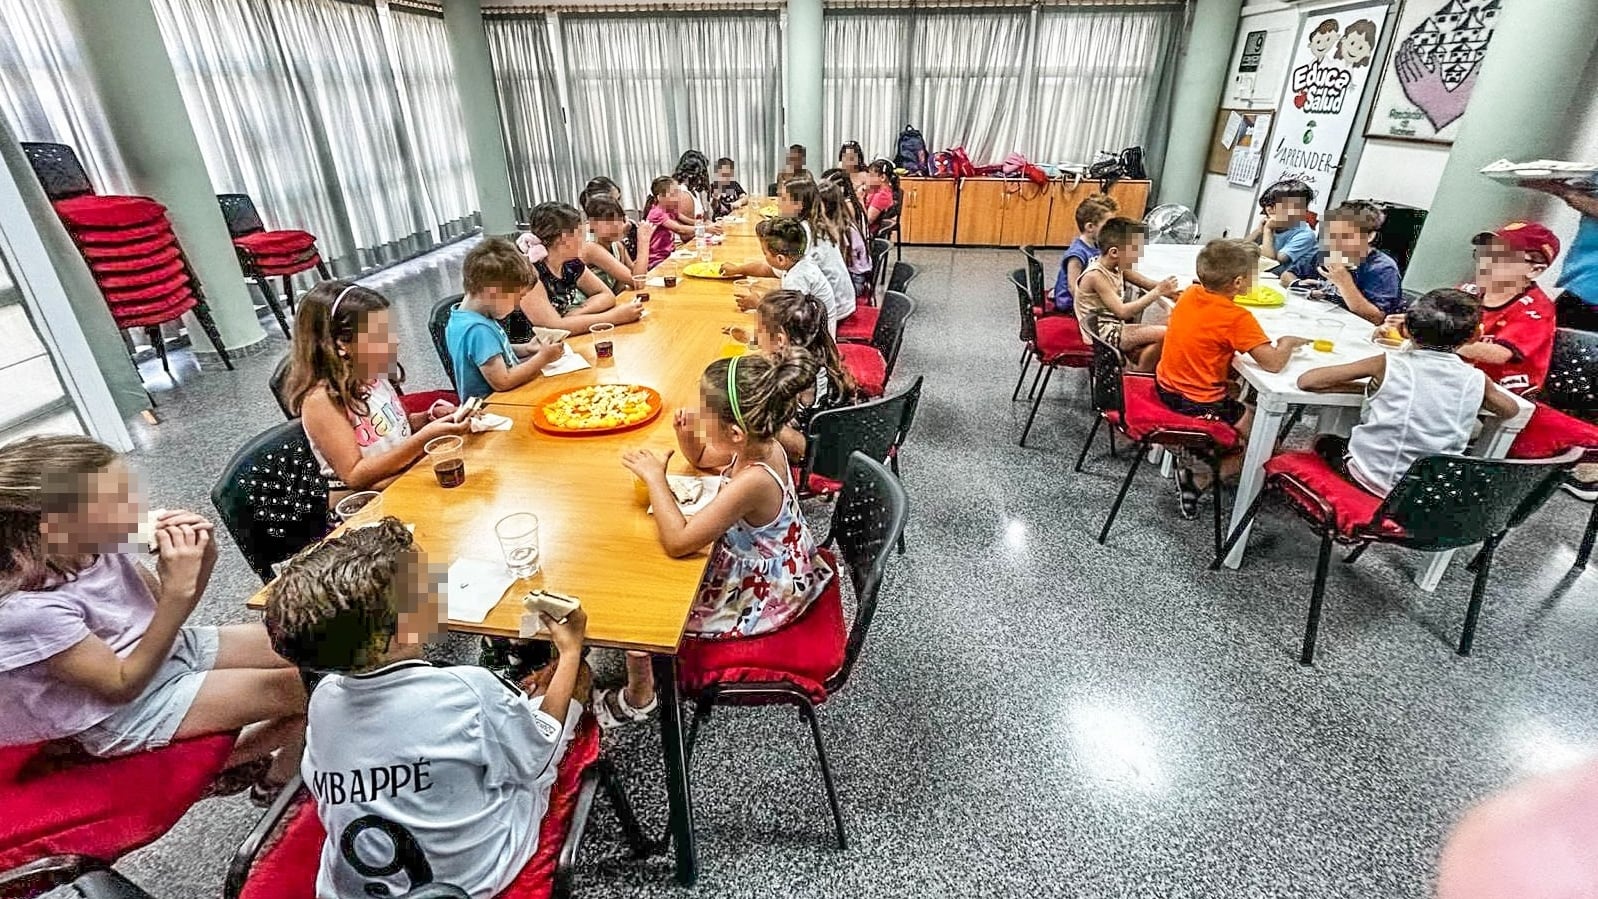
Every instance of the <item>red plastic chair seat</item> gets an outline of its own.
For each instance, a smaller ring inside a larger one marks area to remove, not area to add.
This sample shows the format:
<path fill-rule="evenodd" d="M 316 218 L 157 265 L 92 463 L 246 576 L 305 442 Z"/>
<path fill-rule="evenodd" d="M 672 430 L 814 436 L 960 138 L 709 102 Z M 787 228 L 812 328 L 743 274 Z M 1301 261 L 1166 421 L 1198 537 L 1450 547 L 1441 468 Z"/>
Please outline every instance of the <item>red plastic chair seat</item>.
<path fill-rule="evenodd" d="M 85 246 L 111 246 L 149 240 L 173 233 L 170 223 L 164 219 L 156 222 L 137 226 L 111 229 L 83 229 L 73 228 L 72 231 L 78 243 Z"/>
<path fill-rule="evenodd" d="M 286 230 L 260 231 L 234 238 L 233 243 L 253 254 L 261 256 L 277 256 L 302 253 L 315 246 L 316 237 L 306 231 Z"/>
<path fill-rule="evenodd" d="M 127 260 L 142 259 L 156 255 L 177 246 L 175 234 L 168 230 L 158 235 L 141 239 L 109 244 L 83 244 L 79 246 L 86 259 L 93 265 L 106 260 Z"/>
<path fill-rule="evenodd" d="M 108 288 L 102 284 L 102 292 L 108 302 L 114 306 L 119 305 L 143 303 L 166 297 L 192 287 L 187 273 L 181 271 L 160 281 L 137 287 L 123 288 Z"/>
<path fill-rule="evenodd" d="M 1333 519 L 1331 523 L 1339 534 L 1349 538 L 1357 531 L 1370 532 L 1383 500 L 1343 477 L 1314 452 L 1293 452 L 1275 456 L 1266 462 L 1265 469 L 1269 483 L 1279 488 L 1287 498 L 1317 520 L 1324 522 L 1323 503 L 1332 510 Z M 1400 537 L 1404 530 L 1395 522 L 1384 520 L 1379 529 L 1385 536 Z"/>
<path fill-rule="evenodd" d="M 32 775 L 28 769 L 44 747 L 38 744 L 0 749 L 0 844 L 0 872 L 52 855 L 80 855 L 110 862 L 157 839 L 175 824 L 199 798 L 225 763 L 235 742 L 232 734 L 222 734 L 173 743 L 165 748 L 114 759 L 75 760 L 69 766 Z"/>
<path fill-rule="evenodd" d="M 551 789 L 548 808 L 541 823 L 537 851 L 498 899 L 550 899 L 553 889 L 555 873 L 580 790 L 583 772 L 599 757 L 600 733 L 593 716 L 585 714 L 558 768 L 558 777 Z M 326 834 L 316 813 L 315 803 L 306 792 L 303 800 L 286 814 L 286 823 L 275 842 L 267 845 L 256 859 L 239 899 L 313 899 L 321 852 Z"/>
<path fill-rule="evenodd" d="M 88 259 L 92 271 L 97 278 L 106 275 L 119 275 L 150 270 L 163 267 L 170 263 L 181 259 L 181 252 L 174 243 L 153 253 L 127 257 L 93 258 Z"/>
<path fill-rule="evenodd" d="M 1598 426 L 1562 412 L 1542 403 L 1537 403 L 1532 417 L 1510 448 L 1509 457 L 1519 459 L 1538 459 L 1555 457 L 1573 448 L 1580 447 L 1589 450 L 1589 457 L 1598 452 Z"/>
<path fill-rule="evenodd" d="M 813 472 L 803 486 L 803 492 L 814 495 L 829 495 L 841 492 L 843 486 L 842 482 Z"/>
<path fill-rule="evenodd" d="M 184 268 L 181 260 L 175 259 L 155 268 L 129 273 L 105 273 L 95 270 L 96 282 L 104 290 L 137 290 L 152 286 L 169 285 L 177 278 L 184 275 Z"/>
<path fill-rule="evenodd" d="M 422 392 L 402 394 L 400 398 L 403 409 L 408 414 L 418 414 L 428 412 L 436 401 L 443 400 L 456 405 L 459 401 L 457 394 L 450 390 L 435 390 Z"/>
<path fill-rule="evenodd" d="M 285 261 L 279 261 L 268 263 L 257 260 L 255 268 L 263 276 L 271 277 L 280 276 L 289 276 L 317 268 L 321 261 L 319 254 L 312 252 L 307 256 Z"/>
<path fill-rule="evenodd" d="M 149 198 L 133 196 L 115 196 L 85 195 L 53 202 L 54 207 L 63 221 L 73 228 L 84 229 L 120 229 L 165 221 L 166 210 L 163 205 Z"/>
<path fill-rule="evenodd" d="M 755 637 L 714 639 L 685 637 L 678 648 L 678 680 L 683 692 L 694 693 L 715 685 L 778 683 L 792 685 L 806 692 L 816 704 L 828 698 L 824 682 L 843 667 L 847 637 L 839 580 L 836 574 L 824 592 L 800 618 L 773 632 Z M 823 551 L 831 563 L 832 554 Z"/>
<path fill-rule="evenodd" d="M 1092 363 L 1092 347 L 1083 340 L 1078 322 L 1074 315 L 1053 315 L 1038 318 L 1035 323 L 1036 335 L 1034 354 L 1047 365 L 1066 365 L 1072 367 L 1088 367 Z"/>
<path fill-rule="evenodd" d="M 844 366 L 855 379 L 863 392 L 869 397 L 879 397 L 884 394 L 886 383 L 886 363 L 880 352 L 875 348 L 867 344 L 843 343 L 838 348 Z"/>
<path fill-rule="evenodd" d="M 1221 421 L 1184 415 L 1171 409 L 1157 396 L 1155 378 L 1142 376 L 1123 376 L 1124 431 L 1134 440 L 1142 440 L 1153 435 L 1155 442 L 1160 442 L 1158 436 L 1161 432 L 1182 431 L 1205 435 L 1222 449 L 1231 449 L 1239 443 L 1239 436 L 1235 428 Z"/>
<path fill-rule="evenodd" d="M 838 323 L 837 330 L 837 340 L 861 343 L 869 342 L 874 333 L 881 309 L 877 307 L 857 305 L 855 312 Z"/>

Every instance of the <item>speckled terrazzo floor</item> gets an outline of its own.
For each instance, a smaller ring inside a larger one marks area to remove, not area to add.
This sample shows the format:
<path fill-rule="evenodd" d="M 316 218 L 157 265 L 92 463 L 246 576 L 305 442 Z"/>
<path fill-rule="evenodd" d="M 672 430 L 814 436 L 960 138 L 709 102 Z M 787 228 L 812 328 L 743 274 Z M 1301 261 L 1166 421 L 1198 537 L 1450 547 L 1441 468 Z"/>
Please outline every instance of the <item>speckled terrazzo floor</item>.
<path fill-rule="evenodd" d="M 902 468 L 912 505 L 908 555 L 893 568 L 862 664 L 822 716 L 853 846 L 836 852 L 809 738 L 791 711 L 717 712 L 693 760 L 705 896 L 1427 897 L 1442 836 L 1467 804 L 1526 774 L 1565 765 L 1598 749 L 1598 568 L 1567 574 L 1588 508 L 1561 494 L 1502 551 L 1473 658 L 1452 653 L 1470 583 L 1457 565 L 1434 596 L 1408 582 L 1419 557 L 1378 547 L 1354 566 L 1333 566 L 1317 667 L 1295 664 L 1315 547 L 1300 524 L 1267 512 L 1242 571 L 1210 574 L 1206 523 L 1177 520 L 1173 489 L 1144 470 L 1106 549 L 1092 542 L 1124 464 L 1095 454 L 1083 476 L 1069 470 L 1089 420 L 1080 374 L 1056 377 L 1026 450 L 1014 445 L 1027 408 L 1010 402 L 1017 354 L 1014 293 L 1004 279 L 1018 253 L 908 249 L 905 255 L 924 269 L 911 291 L 918 301 L 897 376 L 927 375 L 926 395 Z M 248 358 L 235 373 L 197 373 L 185 358 L 172 388 L 154 363 L 144 368 L 165 423 L 139 429 L 137 461 L 157 505 L 210 510 L 207 490 L 235 447 L 279 416 L 264 384 L 278 352 Z M 159 897 L 217 897 L 228 858 L 258 813 L 241 799 L 203 802 L 169 835 L 120 866 Z M 457 283 L 460 244 L 371 281 L 397 303 L 405 362 L 417 386 L 444 382 L 424 330 L 427 306 Z M 666 861 L 627 862 L 612 818 L 600 806 L 576 884 L 582 897 L 677 895 Z M 665 825 L 658 738 L 649 727 L 609 738 L 607 747 L 651 829 Z M 243 620 L 242 598 L 259 585 L 228 547 L 197 621 Z"/>

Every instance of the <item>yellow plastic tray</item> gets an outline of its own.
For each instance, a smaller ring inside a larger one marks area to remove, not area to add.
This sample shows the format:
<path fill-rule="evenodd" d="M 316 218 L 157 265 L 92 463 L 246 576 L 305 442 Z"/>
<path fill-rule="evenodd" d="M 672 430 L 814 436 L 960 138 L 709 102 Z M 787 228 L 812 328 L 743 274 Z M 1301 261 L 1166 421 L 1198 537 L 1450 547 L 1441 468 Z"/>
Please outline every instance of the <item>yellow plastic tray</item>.
<path fill-rule="evenodd" d="M 1285 296 L 1281 291 L 1266 285 L 1256 285 L 1249 293 L 1237 296 L 1234 301 L 1238 305 L 1261 308 L 1271 308 L 1284 306 L 1286 300 Z"/>
<path fill-rule="evenodd" d="M 733 280 L 740 276 L 723 274 L 720 269 L 720 263 L 698 261 L 685 265 L 682 269 L 682 274 L 695 278 L 721 280 Z"/>

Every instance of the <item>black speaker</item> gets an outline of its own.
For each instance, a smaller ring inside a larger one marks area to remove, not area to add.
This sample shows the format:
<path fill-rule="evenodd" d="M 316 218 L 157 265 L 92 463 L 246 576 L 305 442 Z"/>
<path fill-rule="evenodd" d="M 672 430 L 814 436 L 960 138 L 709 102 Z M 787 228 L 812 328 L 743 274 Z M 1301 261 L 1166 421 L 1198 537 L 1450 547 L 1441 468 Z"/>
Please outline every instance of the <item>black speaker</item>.
<path fill-rule="evenodd" d="M 1427 216 L 1427 210 L 1401 204 L 1374 201 L 1383 211 L 1385 220 L 1377 235 L 1376 246 L 1394 258 L 1401 273 L 1407 273 L 1408 266 Z"/>

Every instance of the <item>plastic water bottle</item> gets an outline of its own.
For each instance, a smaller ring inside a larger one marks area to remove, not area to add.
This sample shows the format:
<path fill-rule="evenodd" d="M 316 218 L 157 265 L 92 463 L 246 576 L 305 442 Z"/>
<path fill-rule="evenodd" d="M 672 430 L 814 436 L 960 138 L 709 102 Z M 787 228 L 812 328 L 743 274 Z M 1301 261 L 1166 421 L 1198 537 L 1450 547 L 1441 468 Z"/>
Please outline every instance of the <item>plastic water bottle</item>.
<path fill-rule="evenodd" d="M 695 240 L 700 260 L 707 262 L 711 260 L 711 253 L 709 239 L 706 225 L 702 217 L 698 217 L 695 223 Z"/>

